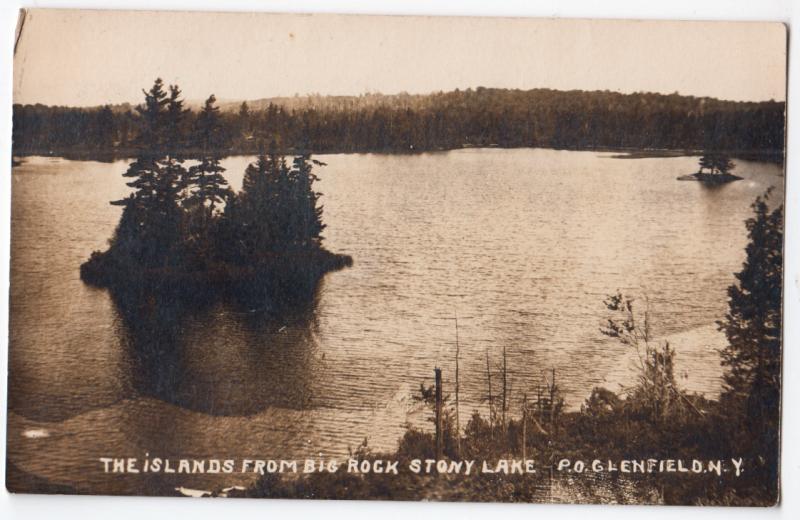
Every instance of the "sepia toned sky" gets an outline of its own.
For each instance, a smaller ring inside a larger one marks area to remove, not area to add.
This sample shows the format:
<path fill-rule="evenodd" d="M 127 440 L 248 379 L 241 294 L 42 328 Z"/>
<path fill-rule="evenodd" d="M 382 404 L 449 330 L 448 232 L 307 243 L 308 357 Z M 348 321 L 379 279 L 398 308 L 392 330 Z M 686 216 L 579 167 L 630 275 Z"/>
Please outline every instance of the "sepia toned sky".
<path fill-rule="evenodd" d="M 785 100 L 786 34 L 783 24 L 772 23 L 624 21 L 600 21 L 560 19 L 404 17 L 325 15 L 291 15 L 122 11 L 32 10 L 27 16 L 17 49 L 14 67 L 14 102 L 80 106 L 141 101 L 141 93 L 157 76 L 181 86 L 187 99 L 202 99 L 213 93 L 221 100 L 248 99 L 299 94 L 423 93 L 472 87 L 539 88 L 662 92 L 740 100 Z"/>

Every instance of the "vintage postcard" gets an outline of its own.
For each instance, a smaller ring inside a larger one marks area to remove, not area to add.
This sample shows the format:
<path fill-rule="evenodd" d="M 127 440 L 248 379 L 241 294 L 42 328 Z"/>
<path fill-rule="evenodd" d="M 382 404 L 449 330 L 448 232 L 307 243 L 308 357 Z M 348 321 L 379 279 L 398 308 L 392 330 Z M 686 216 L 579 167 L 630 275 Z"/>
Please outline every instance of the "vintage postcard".
<path fill-rule="evenodd" d="M 15 50 L 14 77 L 7 486 L 12 492 L 224 497 L 771 506 L 780 500 L 783 231 L 787 30 L 779 23 L 644 21 L 33 9 L 21 13 Z"/>

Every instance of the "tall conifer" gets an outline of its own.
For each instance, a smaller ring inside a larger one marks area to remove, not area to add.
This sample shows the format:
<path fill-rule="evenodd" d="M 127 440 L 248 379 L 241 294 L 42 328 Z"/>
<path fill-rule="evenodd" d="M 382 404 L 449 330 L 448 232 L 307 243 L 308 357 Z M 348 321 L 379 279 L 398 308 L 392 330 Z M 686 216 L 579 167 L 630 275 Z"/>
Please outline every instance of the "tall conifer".
<path fill-rule="evenodd" d="M 220 148 L 222 144 L 222 128 L 219 118 L 219 108 L 215 106 L 216 99 L 213 93 L 206 101 L 197 119 L 194 138 L 196 147 L 200 150 L 198 164 L 189 168 L 188 172 L 191 182 L 190 195 L 187 202 L 190 206 L 197 205 L 210 217 L 216 206 L 224 202 L 229 195 L 228 183 L 223 175 L 225 168 L 220 165 Z"/>
<path fill-rule="evenodd" d="M 720 329 L 726 334 L 728 345 L 721 353 L 723 366 L 727 369 L 724 376 L 725 388 L 722 397 L 738 428 L 750 433 L 741 437 L 742 441 L 752 445 L 736 447 L 762 463 L 773 479 L 777 477 L 779 442 L 782 324 L 783 205 L 770 210 L 767 203 L 769 192 L 764 197 L 758 197 L 752 206 L 756 214 L 747 221 L 749 242 L 746 248 L 746 259 L 740 272 L 735 275 L 737 280 L 728 290 L 729 310 L 723 321 L 719 322 Z"/>

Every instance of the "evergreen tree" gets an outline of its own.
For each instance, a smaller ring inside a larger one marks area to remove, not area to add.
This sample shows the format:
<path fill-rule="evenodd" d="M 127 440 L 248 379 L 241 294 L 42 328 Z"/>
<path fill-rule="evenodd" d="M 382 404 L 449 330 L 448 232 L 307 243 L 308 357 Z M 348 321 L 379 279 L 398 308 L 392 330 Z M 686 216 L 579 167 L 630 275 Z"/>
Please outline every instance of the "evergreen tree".
<path fill-rule="evenodd" d="M 309 250 L 321 247 L 321 233 L 324 228 L 322 221 L 322 207 L 317 204 L 320 194 L 314 191 L 313 184 L 317 177 L 312 173 L 313 163 L 324 164 L 311 160 L 309 155 L 296 156 L 290 169 L 285 159 L 277 154 L 274 141 L 268 153 L 261 152 L 256 162 L 249 165 L 245 172 L 242 190 L 237 198 L 237 220 L 244 250 L 244 256 L 256 257 L 267 252 L 278 253 L 293 250 Z"/>
<path fill-rule="evenodd" d="M 751 444 L 735 448 L 747 451 L 757 461 L 763 463 L 771 478 L 776 479 L 778 468 L 781 374 L 783 206 L 770 210 L 767 203 L 770 191 L 763 197 L 758 197 L 752 206 L 756 214 L 746 222 L 749 239 L 742 271 L 736 274 L 737 282 L 728 288 L 729 311 L 719 325 L 728 338 L 728 346 L 721 352 L 722 364 L 727 369 L 724 377 L 725 389 L 722 398 L 741 432 L 748 432 L 737 442 Z"/>
<path fill-rule="evenodd" d="M 155 196 L 156 180 L 160 173 L 157 161 L 159 152 L 163 145 L 164 137 L 163 125 L 166 107 L 169 102 L 161 79 L 157 78 L 149 91 L 143 91 L 145 98 L 144 104 L 137 107 L 140 125 L 137 158 L 123 175 L 134 180 L 126 184 L 135 189 L 134 198 L 137 204 L 146 206 Z"/>
<path fill-rule="evenodd" d="M 137 107 L 139 130 L 137 144 L 137 156 L 122 176 L 133 179 L 125 184 L 135 190 L 128 198 L 110 202 L 110 204 L 124 206 L 122 218 L 112 243 L 112 252 L 126 260 L 136 260 L 143 264 L 151 263 L 156 253 L 150 239 L 157 224 L 149 214 L 156 204 L 157 181 L 161 174 L 161 170 L 157 160 L 163 137 L 162 127 L 165 108 L 168 102 L 162 81 L 158 77 L 149 91 L 143 91 L 145 98 L 144 104 Z M 136 251 L 135 256 L 129 253 Z"/>
<path fill-rule="evenodd" d="M 289 197 L 293 204 L 290 214 L 292 218 L 289 227 L 291 231 L 291 240 L 296 248 L 311 248 L 320 246 L 322 238 L 321 233 L 325 227 L 322 221 L 323 206 L 318 206 L 318 200 L 321 194 L 313 190 L 313 183 L 318 179 L 312 172 L 312 162 L 321 165 L 320 161 L 312 161 L 309 154 L 303 154 L 295 158 L 291 174 L 292 184 L 292 192 Z"/>
<path fill-rule="evenodd" d="M 155 243 L 163 265 L 178 263 L 180 254 L 179 248 L 184 233 L 181 206 L 182 194 L 190 182 L 188 170 L 184 167 L 181 152 L 185 143 L 185 125 L 189 110 L 185 108 L 178 85 L 170 85 L 163 126 L 164 138 L 164 147 L 159 156 L 160 174 L 157 179 L 155 212 L 151 212 L 158 226 L 155 236 Z"/>
<path fill-rule="evenodd" d="M 698 173 L 703 173 L 704 170 L 708 170 L 709 173 L 713 173 L 713 158 L 709 155 L 703 155 L 699 160 L 699 168 Z"/>
<path fill-rule="evenodd" d="M 735 165 L 727 156 L 719 155 L 714 156 L 713 166 L 716 171 L 720 174 L 724 175 L 730 173 L 730 171 L 734 169 Z"/>
<path fill-rule="evenodd" d="M 140 244 L 135 248 L 140 253 L 136 259 L 144 266 L 164 265 L 170 262 L 171 251 L 180 240 L 180 210 L 178 204 L 183 180 L 186 176 L 185 169 L 173 155 L 166 155 L 170 149 L 174 152 L 180 137 L 171 134 L 179 130 L 180 119 L 184 113 L 177 87 L 170 87 L 170 97 L 164 90 L 160 77 L 145 95 L 145 103 L 138 107 L 140 127 L 137 156 L 123 176 L 134 179 L 126 184 L 135 190 L 129 197 L 111 203 L 124 206 L 123 215 L 126 225 L 119 228 L 118 232 L 124 231 L 126 237 L 117 237 L 114 242 L 130 244 L 135 241 Z"/>
<path fill-rule="evenodd" d="M 181 91 L 177 85 L 169 85 L 169 96 L 166 103 L 166 109 L 163 115 L 163 125 L 161 129 L 163 134 L 162 145 L 159 149 L 160 163 L 162 167 L 162 181 L 159 185 L 164 191 L 159 197 L 165 205 L 171 199 L 177 206 L 180 192 L 188 187 L 190 182 L 188 170 L 182 167 L 183 160 L 182 151 L 185 144 L 185 125 L 189 110 L 184 107 L 184 101 L 181 97 Z"/>
<path fill-rule="evenodd" d="M 178 157 L 185 144 L 184 140 L 185 130 L 185 126 L 189 109 L 184 108 L 184 100 L 180 98 L 182 93 L 177 85 L 169 85 L 169 97 L 166 104 L 165 123 L 163 130 L 165 135 L 164 143 L 166 146 L 166 152 L 169 157 Z"/>
<path fill-rule="evenodd" d="M 248 165 L 245 171 L 242 190 L 239 195 L 238 220 L 237 224 L 240 229 L 241 243 L 244 249 L 242 253 L 245 257 L 256 258 L 263 253 L 280 249 L 286 229 L 285 224 L 281 218 L 283 204 L 280 196 L 281 188 L 289 174 L 284 160 L 278 157 L 272 146 L 268 154 L 262 151 L 255 162 Z"/>
<path fill-rule="evenodd" d="M 163 125 L 166 107 L 169 103 L 163 82 L 160 78 L 157 78 L 149 91 L 142 91 L 145 96 L 145 103 L 136 107 L 137 112 L 141 123 L 139 131 L 139 138 L 137 143 L 140 149 L 145 152 L 158 150 L 162 147 L 164 139 L 164 134 Z"/>
<path fill-rule="evenodd" d="M 245 139 L 252 134 L 251 117 L 251 113 L 248 105 L 246 101 L 241 103 L 238 114 L 239 128 L 240 133 Z"/>
<path fill-rule="evenodd" d="M 109 105 L 104 105 L 96 115 L 94 125 L 92 125 L 92 131 L 90 136 L 90 140 L 94 146 L 102 150 L 107 150 L 114 146 L 116 137 L 115 132 L 115 120 L 114 115 Z"/>
<path fill-rule="evenodd" d="M 187 210 L 188 225 L 187 230 L 189 246 L 201 261 L 211 256 L 213 247 L 214 221 L 215 208 L 230 199 L 232 194 L 223 175 L 225 168 L 221 166 L 219 151 L 222 141 L 222 130 L 218 115 L 219 110 L 214 104 L 216 100 L 212 94 L 206 101 L 202 110 L 196 119 L 193 135 L 193 147 L 199 150 L 199 163 L 190 167 L 187 172 L 185 187 L 186 193 L 182 203 Z"/>
<path fill-rule="evenodd" d="M 200 151 L 200 163 L 189 168 L 188 174 L 192 187 L 187 203 L 191 206 L 198 205 L 209 218 L 217 205 L 223 203 L 229 195 L 228 183 L 222 174 L 225 170 L 220 163 L 219 149 L 222 145 L 222 128 L 219 118 L 219 108 L 214 105 L 216 99 L 213 93 L 206 101 L 202 110 L 197 118 L 195 132 L 195 144 Z"/>
<path fill-rule="evenodd" d="M 720 154 L 704 154 L 699 160 L 699 174 L 706 170 L 711 174 L 719 174 L 724 175 L 730 173 L 730 171 L 734 169 L 735 165 L 728 157 Z"/>

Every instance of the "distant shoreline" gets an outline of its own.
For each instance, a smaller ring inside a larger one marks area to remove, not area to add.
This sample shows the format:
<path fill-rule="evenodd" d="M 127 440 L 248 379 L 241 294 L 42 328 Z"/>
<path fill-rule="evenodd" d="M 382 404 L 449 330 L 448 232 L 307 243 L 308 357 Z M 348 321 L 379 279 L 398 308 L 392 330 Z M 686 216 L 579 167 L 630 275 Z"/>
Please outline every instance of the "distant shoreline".
<path fill-rule="evenodd" d="M 564 151 L 585 151 L 614 154 L 609 158 L 620 159 L 635 159 L 701 156 L 706 150 L 692 149 L 653 149 L 592 147 L 582 148 L 562 148 L 519 146 L 488 146 L 467 144 L 454 148 L 418 149 L 414 150 L 398 149 L 378 149 L 346 150 L 342 149 L 310 150 L 313 155 L 325 155 L 342 154 L 346 155 L 365 154 L 414 155 L 426 153 L 454 151 L 468 149 L 538 149 Z M 16 159 L 36 156 L 61 158 L 71 160 L 91 160 L 103 162 L 132 159 L 136 156 L 137 150 L 133 148 L 111 150 L 61 149 L 48 150 L 44 149 L 12 150 L 13 167 L 22 164 Z M 784 150 L 750 150 L 744 151 L 722 150 L 712 150 L 738 159 L 766 162 L 783 165 L 785 158 Z M 258 155 L 258 149 L 237 149 L 215 150 L 223 157 Z M 283 154 L 300 153 L 297 149 L 288 148 L 279 152 Z M 182 151 L 188 156 L 197 154 L 192 150 Z"/>

